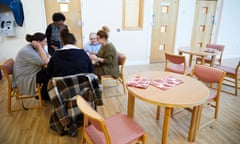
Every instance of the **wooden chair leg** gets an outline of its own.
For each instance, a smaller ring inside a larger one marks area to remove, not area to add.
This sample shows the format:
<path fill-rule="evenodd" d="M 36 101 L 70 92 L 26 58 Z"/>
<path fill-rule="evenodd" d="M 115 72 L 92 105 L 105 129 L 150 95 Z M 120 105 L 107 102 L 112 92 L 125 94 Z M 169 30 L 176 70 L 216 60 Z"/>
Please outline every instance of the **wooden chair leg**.
<path fill-rule="evenodd" d="M 39 102 L 39 108 L 42 108 L 42 102 L 41 89 L 41 84 L 37 83 L 37 89 L 38 93 L 37 91 Z"/>
<path fill-rule="evenodd" d="M 8 93 L 8 112 L 11 112 L 11 101 L 12 95 L 11 94 L 12 92 L 9 88 Z"/>
<path fill-rule="evenodd" d="M 160 116 L 161 107 L 159 106 L 157 106 L 156 119 L 157 120 L 159 120 Z"/>
<path fill-rule="evenodd" d="M 126 88 L 125 81 L 126 80 L 122 79 L 123 91 L 124 89 L 124 95 L 126 95 Z"/>
<path fill-rule="evenodd" d="M 236 77 L 235 80 L 235 95 L 238 96 L 238 77 Z"/>

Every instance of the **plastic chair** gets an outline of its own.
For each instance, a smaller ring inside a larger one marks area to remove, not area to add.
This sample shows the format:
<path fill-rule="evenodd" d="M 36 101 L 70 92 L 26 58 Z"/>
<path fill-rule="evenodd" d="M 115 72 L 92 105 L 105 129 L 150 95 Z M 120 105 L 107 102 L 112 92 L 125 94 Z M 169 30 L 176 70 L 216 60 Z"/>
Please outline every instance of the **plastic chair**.
<path fill-rule="evenodd" d="M 172 72 L 180 74 L 190 74 L 191 70 L 191 69 L 188 65 L 187 67 L 185 56 L 173 54 L 167 53 L 165 51 L 165 67 L 164 71 L 168 72 Z"/>
<path fill-rule="evenodd" d="M 220 56 L 216 58 L 215 62 L 216 60 L 218 63 L 218 65 L 220 65 L 222 61 L 222 57 L 225 45 L 224 47 L 224 45 L 212 44 L 208 44 L 207 43 L 206 48 L 211 49 L 212 49 L 216 50 L 220 52 Z M 204 57 L 204 59 L 205 63 L 210 64 L 212 63 L 212 60 L 210 56 L 208 57 Z M 198 64 L 199 60 L 201 62 L 202 61 L 202 57 L 197 57 L 196 60 L 196 64 Z"/>
<path fill-rule="evenodd" d="M 0 69 L 2 70 L 4 77 L 6 77 L 8 84 L 8 112 L 17 111 L 21 109 L 18 109 L 12 110 L 12 97 L 16 97 L 16 100 L 21 100 L 35 97 L 37 96 L 29 96 L 21 95 L 19 94 L 17 86 L 13 86 L 12 82 L 12 78 L 13 70 L 14 60 L 11 58 L 8 59 L 0 65 Z M 39 105 L 38 106 L 30 107 L 33 108 L 42 108 L 42 103 L 41 90 L 41 86 L 38 82 L 37 84 L 37 95 L 39 103 Z M 23 103 L 22 101 L 22 105 L 25 110 L 28 110 L 28 108 L 24 107 Z"/>
<path fill-rule="evenodd" d="M 103 82 L 106 80 L 116 80 L 117 82 L 117 86 L 119 81 L 121 83 L 123 87 L 124 95 L 126 94 L 126 89 L 124 75 L 124 67 L 126 60 L 126 56 L 123 54 L 119 52 L 117 53 L 118 59 L 118 63 L 120 71 L 120 75 L 119 78 L 115 79 L 115 78 L 111 76 L 113 75 L 102 75 L 101 78 L 101 83 L 103 86 Z"/>
<path fill-rule="evenodd" d="M 207 102 L 210 106 L 215 108 L 214 118 L 208 122 L 202 125 L 201 128 L 206 127 L 204 126 L 208 125 L 214 121 L 217 120 L 218 116 L 219 106 L 220 94 L 222 86 L 223 80 L 224 80 L 225 72 L 221 70 L 208 66 L 204 65 L 200 65 L 196 64 L 194 67 L 194 68 L 191 75 L 192 77 L 196 77 L 198 80 L 203 82 L 206 84 L 211 84 L 209 85 L 216 84 L 217 84 L 217 89 L 212 89 L 212 91 L 211 91 L 208 99 Z M 198 121 L 200 122 L 200 118 Z M 214 102 L 215 104 L 215 105 L 213 104 Z"/>
<path fill-rule="evenodd" d="M 228 92 L 226 93 L 232 94 L 236 96 L 238 96 L 238 90 L 239 88 L 238 83 L 240 79 L 240 61 L 239 61 L 235 68 L 227 66 L 221 65 L 220 65 L 215 68 L 217 68 L 221 70 L 225 71 L 226 74 L 225 79 L 227 81 L 231 83 L 234 83 L 234 87 L 232 84 L 225 83 L 225 82 L 222 84 L 229 86 L 233 86 L 235 89 L 235 93 Z M 225 90 L 224 92 L 226 92 Z"/>
<path fill-rule="evenodd" d="M 146 143 L 146 135 L 143 129 L 129 117 L 121 113 L 119 113 L 106 119 L 105 119 L 90 106 L 82 97 L 78 95 L 77 98 L 77 104 L 80 110 L 84 115 L 84 124 L 82 134 L 81 144 L 86 143 L 84 142 L 95 144 L 124 144 L 136 142 L 141 142 L 144 144 Z"/>

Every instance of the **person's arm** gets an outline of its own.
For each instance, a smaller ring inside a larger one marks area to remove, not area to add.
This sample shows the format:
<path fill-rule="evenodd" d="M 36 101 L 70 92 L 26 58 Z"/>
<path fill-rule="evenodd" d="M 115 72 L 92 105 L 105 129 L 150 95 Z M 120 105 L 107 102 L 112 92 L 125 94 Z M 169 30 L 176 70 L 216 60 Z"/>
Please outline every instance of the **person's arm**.
<path fill-rule="evenodd" d="M 51 32 L 52 34 L 51 24 L 49 25 L 48 26 L 46 30 L 45 34 L 47 38 L 48 47 L 51 48 Z"/>
<path fill-rule="evenodd" d="M 97 61 L 101 63 L 110 64 L 112 63 L 114 55 L 116 55 L 115 47 L 111 44 L 109 44 L 105 46 L 104 52 L 102 51 L 100 51 L 97 55 Z"/>
<path fill-rule="evenodd" d="M 47 72 L 50 79 L 53 77 L 53 63 L 54 55 L 49 61 L 48 65 L 47 66 Z"/>
<path fill-rule="evenodd" d="M 44 50 L 41 46 L 39 42 L 35 41 L 32 41 L 32 44 L 35 49 L 36 49 L 42 60 L 44 65 L 48 64 L 49 59 L 48 58 L 48 57 Z"/>

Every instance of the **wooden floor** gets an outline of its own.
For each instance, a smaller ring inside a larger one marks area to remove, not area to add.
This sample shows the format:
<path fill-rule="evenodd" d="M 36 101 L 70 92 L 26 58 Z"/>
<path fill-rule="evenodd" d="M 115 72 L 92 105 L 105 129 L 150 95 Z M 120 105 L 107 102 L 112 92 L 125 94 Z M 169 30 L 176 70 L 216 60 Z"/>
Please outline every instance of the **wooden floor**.
<path fill-rule="evenodd" d="M 44 103 L 44 109 L 39 109 L 24 111 L 25 110 L 9 113 L 7 111 L 7 97 L 6 80 L 4 79 L 0 81 L 0 112 L 1 116 L 0 121 L 0 144 L 78 144 L 81 138 L 81 128 L 76 138 L 65 136 L 61 137 L 48 128 L 49 117 L 51 109 L 50 103 Z M 240 144 L 240 96 L 233 96 L 225 93 L 221 93 L 219 119 L 211 125 L 200 130 L 197 135 L 196 144 Z M 161 116 L 160 120 L 155 120 L 156 106 L 137 100 L 136 99 L 135 110 L 135 120 L 141 125 L 148 135 L 147 142 L 149 144 L 161 144 L 162 127 L 163 119 Z M 98 107 L 98 111 L 105 117 L 111 116 L 117 112 L 122 112 L 126 114 L 127 110 L 127 95 L 124 95 L 120 84 L 118 88 L 112 87 L 115 83 L 111 82 L 107 82 L 104 88 L 104 106 Z M 170 121 L 170 126 L 168 140 L 168 144 L 188 144 L 187 138 L 191 115 L 188 111 L 184 111 L 172 117 Z M 131 75 L 145 71 L 153 70 L 162 71 L 163 69 L 163 64 L 150 64 L 152 65 L 130 66 L 126 66 L 125 73 L 125 78 L 129 79 Z M 209 117 L 213 115 L 214 110 L 207 106 L 204 106 L 202 118 L 202 122 L 206 121 Z M 23 102 L 28 105 L 37 102 L 34 100 L 27 100 Z M 21 103 L 15 102 L 14 107 L 21 107 Z M 161 115 L 163 115 L 164 112 L 162 108 Z M 223 89 L 230 89 L 224 86 Z"/>

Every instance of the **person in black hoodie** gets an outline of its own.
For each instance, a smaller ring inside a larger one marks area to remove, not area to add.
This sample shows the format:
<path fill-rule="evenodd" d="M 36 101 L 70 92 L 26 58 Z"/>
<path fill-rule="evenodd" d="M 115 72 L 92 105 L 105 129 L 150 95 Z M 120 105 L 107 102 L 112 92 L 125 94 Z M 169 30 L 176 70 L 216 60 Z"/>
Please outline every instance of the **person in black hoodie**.
<path fill-rule="evenodd" d="M 93 65 L 89 57 L 83 49 L 78 48 L 75 44 L 76 44 L 76 40 L 73 34 L 71 33 L 66 29 L 65 29 L 60 32 L 60 36 L 62 41 L 63 47 L 62 49 L 58 49 L 51 58 L 48 64 L 47 69 L 48 74 L 50 78 L 54 77 L 72 75 L 82 73 L 92 73 L 93 71 Z"/>

